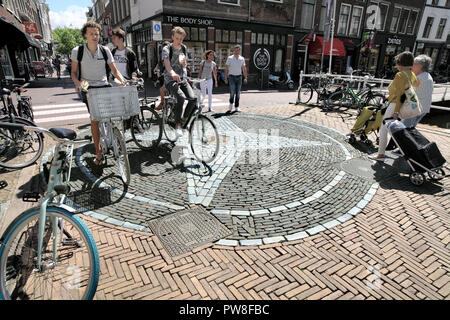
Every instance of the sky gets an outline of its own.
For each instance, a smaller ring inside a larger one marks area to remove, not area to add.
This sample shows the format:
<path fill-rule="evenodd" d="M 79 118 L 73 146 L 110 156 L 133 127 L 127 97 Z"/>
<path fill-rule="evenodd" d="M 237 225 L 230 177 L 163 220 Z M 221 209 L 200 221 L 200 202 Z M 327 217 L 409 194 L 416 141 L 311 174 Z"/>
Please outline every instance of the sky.
<path fill-rule="evenodd" d="M 66 27 L 81 28 L 86 21 L 85 13 L 88 6 L 92 6 L 92 0 L 46 0 L 46 2 L 49 6 L 50 10 L 50 21 L 52 29 L 59 27 Z"/>

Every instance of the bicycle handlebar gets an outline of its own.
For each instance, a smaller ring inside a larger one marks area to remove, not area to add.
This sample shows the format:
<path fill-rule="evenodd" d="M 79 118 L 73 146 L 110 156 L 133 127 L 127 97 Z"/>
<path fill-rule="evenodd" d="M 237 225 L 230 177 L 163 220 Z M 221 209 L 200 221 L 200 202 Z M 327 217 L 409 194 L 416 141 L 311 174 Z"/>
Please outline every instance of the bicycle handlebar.
<path fill-rule="evenodd" d="M 54 140 L 59 144 L 63 145 L 72 144 L 83 144 L 91 142 L 91 139 L 69 140 L 71 139 L 64 138 L 60 138 L 50 131 L 44 128 L 24 125 L 23 124 L 4 122 L 0 122 L 0 128 L 16 128 L 23 129 L 27 131 L 31 131 L 43 133 L 47 135 Z"/>

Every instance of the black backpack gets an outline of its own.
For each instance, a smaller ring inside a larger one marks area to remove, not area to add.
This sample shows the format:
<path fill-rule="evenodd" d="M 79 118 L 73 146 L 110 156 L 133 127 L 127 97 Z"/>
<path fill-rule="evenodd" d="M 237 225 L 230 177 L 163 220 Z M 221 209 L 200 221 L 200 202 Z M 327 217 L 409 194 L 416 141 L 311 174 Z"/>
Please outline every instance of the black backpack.
<path fill-rule="evenodd" d="M 78 48 L 77 61 L 78 59 L 78 79 L 80 82 L 81 78 L 81 62 L 83 57 L 84 51 L 84 45 L 80 45 Z M 107 62 L 108 61 L 107 56 L 106 50 L 104 46 L 100 45 L 100 49 L 101 51 L 105 62 L 105 66 L 107 78 L 108 79 L 110 78 L 111 70 Z"/>
<path fill-rule="evenodd" d="M 161 58 L 159 62 L 159 67 L 161 74 L 163 74 L 165 70 L 165 67 L 164 62 Z M 171 62 L 173 55 L 173 48 L 172 44 L 169 44 L 169 61 Z M 181 44 L 182 51 L 185 56 L 187 56 L 186 51 L 187 53 L 187 49 L 185 45 L 183 44 Z"/>

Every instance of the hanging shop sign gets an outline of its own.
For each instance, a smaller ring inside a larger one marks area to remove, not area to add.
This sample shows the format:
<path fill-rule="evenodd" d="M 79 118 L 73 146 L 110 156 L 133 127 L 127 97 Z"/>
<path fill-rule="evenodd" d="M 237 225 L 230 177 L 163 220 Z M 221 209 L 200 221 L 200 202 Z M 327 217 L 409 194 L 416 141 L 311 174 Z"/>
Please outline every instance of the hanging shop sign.
<path fill-rule="evenodd" d="M 268 50 L 264 48 L 261 48 L 257 49 L 253 57 L 253 61 L 256 68 L 260 70 L 266 69 L 269 67 L 270 63 L 270 54 Z"/>

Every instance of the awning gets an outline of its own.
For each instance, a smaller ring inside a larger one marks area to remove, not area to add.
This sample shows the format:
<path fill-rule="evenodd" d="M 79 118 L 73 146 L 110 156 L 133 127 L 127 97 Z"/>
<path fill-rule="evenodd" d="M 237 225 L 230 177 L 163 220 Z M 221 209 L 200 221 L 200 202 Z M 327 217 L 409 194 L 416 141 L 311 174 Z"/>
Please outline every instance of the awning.
<path fill-rule="evenodd" d="M 312 55 L 321 55 L 323 46 L 324 40 L 322 36 L 316 36 L 316 40 L 314 42 L 310 43 L 309 50 L 309 54 Z M 333 47 L 332 56 L 346 56 L 346 50 L 343 43 L 340 39 L 334 38 L 333 43 Z M 325 41 L 324 51 L 324 55 L 329 55 L 330 49 L 331 40 L 326 42 Z"/>
<path fill-rule="evenodd" d="M 18 28 L 13 24 L 6 21 L 0 18 L 0 26 L 3 35 L 0 40 L 0 43 L 4 43 L 6 44 L 13 43 L 24 48 L 28 48 L 31 45 L 41 47 L 36 44 L 37 40 L 33 40 L 30 36 Z"/>

